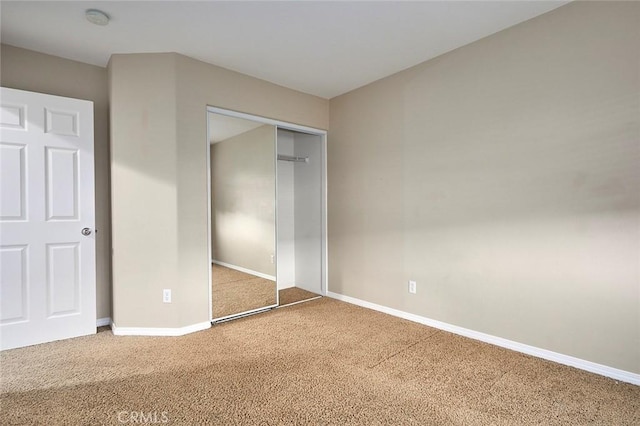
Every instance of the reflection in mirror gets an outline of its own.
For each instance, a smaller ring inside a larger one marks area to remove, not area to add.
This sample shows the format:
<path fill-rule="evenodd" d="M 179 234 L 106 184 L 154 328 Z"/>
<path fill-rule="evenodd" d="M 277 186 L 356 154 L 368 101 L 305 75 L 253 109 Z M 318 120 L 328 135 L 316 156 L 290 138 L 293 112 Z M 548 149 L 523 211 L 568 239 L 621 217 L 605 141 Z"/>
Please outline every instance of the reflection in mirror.
<path fill-rule="evenodd" d="M 212 311 L 214 321 L 277 305 L 277 296 L 275 254 L 275 196 L 276 192 L 275 159 L 276 130 L 274 126 L 239 118 L 209 112 L 211 191 Z"/>

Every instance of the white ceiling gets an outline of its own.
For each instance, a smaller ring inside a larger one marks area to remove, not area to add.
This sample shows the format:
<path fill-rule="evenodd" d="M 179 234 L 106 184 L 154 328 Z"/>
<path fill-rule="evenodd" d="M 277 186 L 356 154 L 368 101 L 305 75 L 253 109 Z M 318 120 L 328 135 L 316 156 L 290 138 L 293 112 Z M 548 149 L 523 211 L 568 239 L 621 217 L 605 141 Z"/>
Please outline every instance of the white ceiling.
<path fill-rule="evenodd" d="M 439 1 L 405 2 L 396 1 L 356 2 L 300 1 L 293 2 L 145 1 L 85 1 L 67 2 L 51 1 L 39 2 L 2 0 L 1 5 L 1 39 L 3 43 L 105 67 L 112 53 L 175 52 L 324 98 L 331 98 L 479 39 L 563 5 L 568 1 Z M 98 8 L 111 16 L 111 23 L 103 28 L 84 20 L 84 11 L 90 8 Z"/>

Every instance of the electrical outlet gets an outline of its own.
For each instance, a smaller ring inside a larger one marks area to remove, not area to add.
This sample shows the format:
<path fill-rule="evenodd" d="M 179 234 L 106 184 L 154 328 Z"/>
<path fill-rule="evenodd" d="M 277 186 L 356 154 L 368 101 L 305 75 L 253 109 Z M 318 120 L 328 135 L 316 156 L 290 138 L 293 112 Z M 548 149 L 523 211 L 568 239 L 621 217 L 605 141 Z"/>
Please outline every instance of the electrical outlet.
<path fill-rule="evenodd" d="M 171 289 L 163 289 L 163 303 L 171 303 Z"/>
<path fill-rule="evenodd" d="M 271 254 L 270 257 L 270 263 L 273 264 L 274 264 L 274 254 Z"/>
<path fill-rule="evenodd" d="M 408 289 L 409 293 L 414 294 L 416 294 L 416 281 L 412 281 L 410 280 L 408 284 Z"/>

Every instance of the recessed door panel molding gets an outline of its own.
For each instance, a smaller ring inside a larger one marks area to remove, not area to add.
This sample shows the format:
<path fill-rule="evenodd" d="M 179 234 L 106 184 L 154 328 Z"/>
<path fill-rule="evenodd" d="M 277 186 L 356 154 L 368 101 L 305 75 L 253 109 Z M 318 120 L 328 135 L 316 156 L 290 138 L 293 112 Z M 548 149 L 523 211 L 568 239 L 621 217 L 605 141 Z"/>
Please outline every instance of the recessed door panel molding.
<path fill-rule="evenodd" d="M 64 243 L 62 244 L 47 244 L 47 260 L 46 277 L 48 308 L 48 317 L 64 315 L 79 314 L 79 301 L 80 289 L 79 282 L 80 272 L 79 243 Z"/>
<path fill-rule="evenodd" d="M 26 105 L 14 105 L 2 103 L 0 106 L 0 128 L 4 128 L 18 130 L 26 130 Z"/>
<path fill-rule="evenodd" d="M 28 267 L 28 245 L 16 245 L 14 246 L 0 246 L 0 280 L 3 284 L 0 288 L 0 324 L 9 324 L 19 322 L 28 321 L 28 296 L 29 292 Z"/>
<path fill-rule="evenodd" d="M 75 111 L 60 111 L 48 108 L 45 108 L 45 133 L 47 133 L 65 136 L 72 136 L 79 137 L 79 114 Z"/>
<path fill-rule="evenodd" d="M 26 189 L 26 145 L 0 142 L 0 170 L 2 170 L 2 179 L 0 182 L 0 221 L 22 221 L 26 220 L 27 214 L 26 202 L 27 198 Z"/>
<path fill-rule="evenodd" d="M 78 220 L 78 206 L 79 196 L 78 191 L 79 187 L 78 176 L 78 150 L 59 148 L 45 147 L 45 151 L 46 207 L 46 220 Z"/>
<path fill-rule="evenodd" d="M 9 349 L 96 333 L 96 250 L 94 177 L 93 102 L 0 87 L 1 110 L 0 124 L 0 240 L 2 269 L 0 275 L 0 350 Z"/>

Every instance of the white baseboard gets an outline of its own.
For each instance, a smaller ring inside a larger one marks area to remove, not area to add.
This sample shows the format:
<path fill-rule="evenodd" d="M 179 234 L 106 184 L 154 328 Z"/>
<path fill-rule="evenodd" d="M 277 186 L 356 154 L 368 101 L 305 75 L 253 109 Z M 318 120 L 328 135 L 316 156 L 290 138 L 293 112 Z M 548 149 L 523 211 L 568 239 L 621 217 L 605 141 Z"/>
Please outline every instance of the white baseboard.
<path fill-rule="evenodd" d="M 381 312 L 394 316 L 466 337 L 512 350 L 573 367 L 621 381 L 640 386 L 640 374 L 630 372 L 544 349 L 528 345 L 454 325 L 398 310 L 351 297 L 332 292 L 327 292 L 327 296 L 342 301 Z"/>
<path fill-rule="evenodd" d="M 114 335 L 125 336 L 180 336 L 207 329 L 211 327 L 211 322 L 209 321 L 178 328 L 159 328 L 151 327 L 147 328 L 143 327 L 117 327 L 113 322 L 111 325 L 112 331 Z"/>
<path fill-rule="evenodd" d="M 104 318 L 98 318 L 96 322 L 96 326 L 98 327 L 107 326 L 111 325 L 111 319 L 110 317 L 106 317 Z"/>
<path fill-rule="evenodd" d="M 212 260 L 212 263 L 232 269 L 252 275 L 273 281 L 276 281 L 276 277 L 270 275 L 255 271 L 242 267 L 226 263 L 215 260 Z"/>

